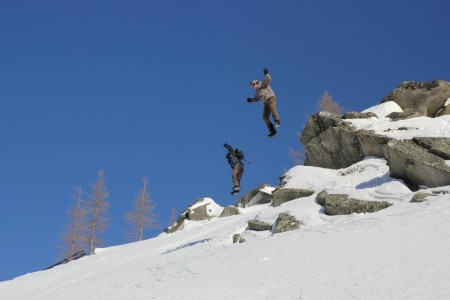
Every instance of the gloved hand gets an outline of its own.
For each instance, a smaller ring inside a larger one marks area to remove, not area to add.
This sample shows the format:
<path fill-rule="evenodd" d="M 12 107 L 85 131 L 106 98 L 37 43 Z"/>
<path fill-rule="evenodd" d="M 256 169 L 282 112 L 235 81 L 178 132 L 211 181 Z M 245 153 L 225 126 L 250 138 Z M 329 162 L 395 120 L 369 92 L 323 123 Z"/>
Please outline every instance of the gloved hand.
<path fill-rule="evenodd" d="M 226 142 L 223 146 L 223 147 L 227 148 L 229 146 Z"/>
<path fill-rule="evenodd" d="M 264 75 L 267 75 L 269 71 L 267 68 L 265 68 L 263 69 Z"/>
<path fill-rule="evenodd" d="M 252 102 L 252 98 L 247 98 L 247 102 L 250 102 L 248 103 Z"/>

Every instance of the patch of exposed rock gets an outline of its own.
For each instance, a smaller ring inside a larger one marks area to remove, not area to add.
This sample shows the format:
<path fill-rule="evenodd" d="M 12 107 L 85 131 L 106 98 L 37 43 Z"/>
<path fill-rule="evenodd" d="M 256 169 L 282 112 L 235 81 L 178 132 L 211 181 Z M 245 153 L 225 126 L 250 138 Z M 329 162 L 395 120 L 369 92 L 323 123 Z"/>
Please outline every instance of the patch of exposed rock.
<path fill-rule="evenodd" d="M 418 192 L 416 193 L 415 193 L 410 202 L 418 203 L 423 202 L 428 200 L 428 197 L 432 196 L 436 196 L 435 195 L 422 192 Z"/>
<path fill-rule="evenodd" d="M 241 243 L 246 242 L 245 238 L 244 238 L 239 234 L 234 234 L 233 237 L 233 243 Z"/>

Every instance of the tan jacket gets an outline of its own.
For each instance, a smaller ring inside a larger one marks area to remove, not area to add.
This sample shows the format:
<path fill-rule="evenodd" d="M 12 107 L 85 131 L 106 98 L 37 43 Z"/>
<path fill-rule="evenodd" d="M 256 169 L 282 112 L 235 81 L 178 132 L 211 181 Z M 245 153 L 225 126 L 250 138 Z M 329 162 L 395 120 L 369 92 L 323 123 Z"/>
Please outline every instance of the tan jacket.
<path fill-rule="evenodd" d="M 271 98 L 271 97 L 276 98 L 274 93 L 269 84 L 271 81 L 271 77 L 268 73 L 267 75 L 266 73 L 264 81 L 261 84 L 256 90 L 254 100 L 255 98 L 255 101 L 261 100 L 265 105 L 267 101 L 267 100 Z"/>

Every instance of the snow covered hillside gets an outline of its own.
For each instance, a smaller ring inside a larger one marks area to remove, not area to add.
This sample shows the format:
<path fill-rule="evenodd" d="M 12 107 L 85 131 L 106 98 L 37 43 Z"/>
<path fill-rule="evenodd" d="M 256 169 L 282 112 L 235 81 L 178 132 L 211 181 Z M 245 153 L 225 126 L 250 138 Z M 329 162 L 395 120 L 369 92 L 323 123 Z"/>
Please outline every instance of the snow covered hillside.
<path fill-rule="evenodd" d="M 207 221 L 189 221 L 182 231 L 166 234 L 141 242 L 97 250 L 97 254 L 48 270 L 25 275 L 12 280 L 0 283 L 0 299 L 237 299 L 450 299 L 450 259 L 450 186 L 420 190 L 433 195 L 426 202 L 415 203 L 409 202 L 414 194 L 399 180 L 389 177 L 389 169 L 384 159 L 369 157 L 345 169 L 334 170 L 302 166 L 294 167 L 286 173 L 286 187 L 343 193 L 362 200 L 387 201 L 394 205 L 375 213 L 329 216 L 323 214 L 323 208 L 316 201 L 317 194 L 287 202 L 278 207 L 265 204 L 240 209 L 240 215 L 221 218 L 214 217 Z M 304 223 L 299 230 L 273 234 L 269 231 L 249 231 L 246 222 L 255 218 L 273 223 L 281 212 L 288 212 Z M 374 128 L 386 120 L 358 120 L 361 126 Z M 238 232 L 247 242 L 232 244 L 232 236 Z M 436 136 L 447 136 L 448 130 L 436 125 Z M 446 117 L 432 119 L 426 118 L 427 124 L 442 123 Z M 222 209 L 209 198 L 214 208 L 213 215 L 219 215 Z M 401 122 L 413 124 L 415 120 L 405 120 Z"/>

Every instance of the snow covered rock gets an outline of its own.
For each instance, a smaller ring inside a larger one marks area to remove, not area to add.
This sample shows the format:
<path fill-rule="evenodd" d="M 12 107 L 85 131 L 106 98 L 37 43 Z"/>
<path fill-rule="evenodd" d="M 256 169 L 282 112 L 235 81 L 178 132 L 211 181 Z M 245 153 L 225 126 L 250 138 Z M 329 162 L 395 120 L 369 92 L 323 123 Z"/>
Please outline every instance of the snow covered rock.
<path fill-rule="evenodd" d="M 217 204 L 210 198 L 200 198 L 188 207 L 179 217 L 176 223 L 166 228 L 163 232 L 171 233 L 185 229 L 187 221 L 197 221 L 208 220 L 219 215 L 223 210 L 223 208 Z"/>
<path fill-rule="evenodd" d="M 269 203 L 272 202 L 272 197 L 271 193 L 275 189 L 266 184 L 263 184 L 252 190 L 243 196 L 236 204 L 237 207 L 242 207 L 242 208 L 254 205 L 263 204 Z"/>

